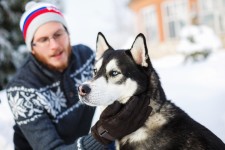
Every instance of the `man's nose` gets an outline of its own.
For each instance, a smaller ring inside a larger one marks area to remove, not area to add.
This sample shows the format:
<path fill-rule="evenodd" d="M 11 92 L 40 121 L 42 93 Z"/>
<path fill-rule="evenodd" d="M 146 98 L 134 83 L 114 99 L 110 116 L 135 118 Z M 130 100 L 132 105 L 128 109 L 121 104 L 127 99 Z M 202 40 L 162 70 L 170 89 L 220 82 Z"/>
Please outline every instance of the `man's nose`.
<path fill-rule="evenodd" d="M 58 41 L 53 38 L 49 38 L 49 45 L 51 49 L 53 49 L 58 48 L 59 44 L 60 43 L 56 42 Z"/>

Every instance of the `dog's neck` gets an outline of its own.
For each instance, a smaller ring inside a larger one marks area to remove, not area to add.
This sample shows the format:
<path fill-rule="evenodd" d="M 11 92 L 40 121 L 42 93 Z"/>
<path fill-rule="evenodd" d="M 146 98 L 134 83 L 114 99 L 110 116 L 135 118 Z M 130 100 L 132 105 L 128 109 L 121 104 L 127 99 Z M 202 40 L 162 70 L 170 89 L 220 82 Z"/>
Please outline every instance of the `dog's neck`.
<path fill-rule="evenodd" d="M 153 70 L 149 76 L 149 85 L 147 93 L 148 96 L 149 94 L 150 100 L 150 104 L 149 104 L 152 108 L 151 116 L 152 115 L 156 113 L 159 112 L 163 105 L 163 104 L 166 100 L 166 96 L 160 82 L 159 77 L 155 71 L 154 72 Z"/>

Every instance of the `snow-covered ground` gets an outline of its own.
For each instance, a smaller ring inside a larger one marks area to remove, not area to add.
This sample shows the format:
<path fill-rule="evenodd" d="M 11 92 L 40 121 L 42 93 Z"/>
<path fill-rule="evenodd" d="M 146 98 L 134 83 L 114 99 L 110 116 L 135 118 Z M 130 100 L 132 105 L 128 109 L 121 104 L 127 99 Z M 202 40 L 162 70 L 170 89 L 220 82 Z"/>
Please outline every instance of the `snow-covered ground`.
<path fill-rule="evenodd" d="M 13 128 L 12 128 L 14 123 L 13 118 L 13 116 L 9 107 L 7 100 L 5 91 L 0 91 L 0 102 L 1 100 L 0 107 L 0 149 L 3 150 L 13 150 L 13 143 L 12 145 L 13 137 Z"/>
<path fill-rule="evenodd" d="M 220 50 L 210 55 L 208 59 L 204 61 L 197 63 L 191 63 L 184 65 L 182 61 L 183 61 L 183 57 L 179 55 L 175 55 L 156 60 L 153 60 L 153 64 L 158 72 L 163 86 L 167 96 L 171 100 L 186 111 L 189 115 L 202 124 L 208 128 L 225 142 L 225 108 L 224 110 L 225 102 L 225 68 L 224 70 L 225 62 L 225 50 Z M 5 92 L 1 90 L 0 95 L 1 102 L 0 107 L 0 149 L 9 150 L 13 149 L 12 138 L 13 131 L 12 128 L 13 122 L 12 115 L 9 108 L 6 97 Z"/>
<path fill-rule="evenodd" d="M 225 102 L 225 68 L 224 70 L 225 62 L 225 52 L 224 50 L 218 51 L 209 56 L 208 60 L 197 63 L 193 63 L 184 65 L 183 62 L 183 57 L 178 55 L 169 57 L 152 62 L 161 77 L 161 81 L 168 99 L 172 100 L 176 104 L 186 111 L 190 116 L 208 128 L 225 142 L 225 108 L 224 110 Z"/>
<path fill-rule="evenodd" d="M 156 60 L 153 60 L 153 64 L 159 74 L 163 86 L 169 100 L 170 99 L 176 104 L 186 111 L 190 116 L 208 128 L 225 142 L 225 108 L 224 110 L 225 102 L 225 68 L 224 70 L 225 62 L 225 50 L 215 51 L 206 61 L 204 61 L 197 63 L 189 63 L 185 65 L 183 63 L 183 57 L 180 55 L 175 55 Z M 102 31 L 113 47 L 117 40 L 126 42 L 122 37 L 130 37 L 123 31 L 117 29 L 121 27 L 127 26 L 127 28 L 132 26 L 129 20 L 130 15 L 125 15 L 125 10 L 121 8 L 122 6 L 118 9 L 121 0 L 115 0 L 107 1 L 103 0 L 89 1 L 69 0 L 65 0 L 64 11 L 65 9 L 65 16 L 68 22 L 69 28 L 71 32 L 71 40 L 72 44 L 81 43 L 87 44 L 94 49 L 97 33 L 98 31 Z M 14 123 L 12 114 L 11 114 L 4 91 L 0 91 L 0 149 L 9 150 L 13 150 L 12 138 L 13 132 L 12 127 Z M 120 34 L 111 34 L 119 31 Z M 117 15 L 114 14 L 113 11 L 117 11 Z M 111 6 L 115 6 L 112 9 Z"/>

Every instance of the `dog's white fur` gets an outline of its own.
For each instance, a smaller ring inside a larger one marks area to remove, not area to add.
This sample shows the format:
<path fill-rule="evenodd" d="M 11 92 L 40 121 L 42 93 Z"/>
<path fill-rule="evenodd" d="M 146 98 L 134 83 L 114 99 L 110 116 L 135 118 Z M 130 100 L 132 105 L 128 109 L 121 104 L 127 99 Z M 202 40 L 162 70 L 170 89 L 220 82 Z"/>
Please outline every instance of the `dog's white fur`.
<path fill-rule="evenodd" d="M 116 59 L 112 59 L 106 66 L 106 72 L 105 74 L 109 77 L 108 82 L 107 82 L 105 77 L 100 77 L 95 80 L 88 81 L 83 83 L 84 84 L 88 84 L 91 88 L 91 92 L 85 97 L 89 100 L 88 101 L 86 100 L 82 97 L 80 97 L 81 100 L 88 105 L 93 106 L 102 106 L 102 110 L 107 106 L 111 104 L 116 100 L 120 102 L 121 103 L 126 103 L 130 97 L 134 94 L 137 89 L 137 83 L 131 79 L 127 79 L 125 83 L 121 84 L 113 84 L 120 80 L 123 76 L 122 74 L 118 74 L 118 75 L 114 77 L 110 77 L 108 74 L 112 71 L 118 72 L 122 72 L 121 71 L 117 64 L 117 60 Z M 137 64 L 147 67 L 148 63 L 147 65 L 146 59 L 145 52 L 139 52 L 145 50 L 143 42 L 143 38 L 140 37 L 136 39 L 131 48 L 131 52 L 133 57 Z M 102 36 L 98 36 L 97 44 L 95 70 L 97 73 L 103 64 L 103 60 L 101 57 L 102 55 L 109 47 L 107 42 Z M 123 142 L 127 141 L 128 139 L 131 141 L 137 142 L 143 140 L 145 140 L 148 136 L 148 134 L 146 128 L 141 128 L 129 135 L 124 137 L 122 141 Z M 146 124 L 150 125 L 152 129 L 153 128 L 159 126 L 156 124 L 163 124 L 165 121 L 162 116 L 158 115 L 157 115 L 152 119 L 147 121 Z"/>
<path fill-rule="evenodd" d="M 139 149 L 169 149 L 173 148 L 177 150 L 177 146 L 182 146 L 183 149 L 200 149 L 209 147 L 217 149 L 224 149 L 225 147 L 222 141 L 205 128 L 194 121 L 179 108 L 173 104 L 173 103 L 166 99 L 165 95 L 156 72 L 154 70 L 146 53 L 148 53 L 144 37 L 142 36 L 137 36 L 130 50 L 129 56 L 131 54 L 134 61 L 139 66 L 150 69 L 149 73 L 151 89 L 153 94 L 150 98 L 150 104 L 152 111 L 144 126 L 143 126 L 136 131 L 124 137 L 120 141 L 116 141 L 116 149 L 120 149 L 119 145 L 126 149 L 130 148 Z M 132 95 L 134 95 L 137 91 L 145 86 L 140 80 L 135 81 L 128 75 L 122 74 L 122 69 L 120 70 L 118 62 L 123 63 L 111 55 L 111 50 L 108 54 L 106 53 L 104 61 L 107 61 L 107 57 L 110 57 L 110 61 L 103 65 L 103 60 L 101 57 L 107 49 L 113 50 L 102 35 L 99 33 L 97 41 L 97 61 L 95 65 L 95 70 L 98 74 L 91 81 L 85 82 L 84 94 L 80 88 L 79 94 L 81 100 L 88 105 L 95 106 L 101 106 L 105 107 L 111 104 L 116 100 L 122 103 L 126 103 Z M 167 128 L 161 133 L 162 127 L 168 124 Z M 144 76 L 135 76 L 143 81 L 147 81 L 141 79 Z M 178 129 L 180 132 L 169 132 Z M 118 56 L 116 52 L 113 56 Z M 133 74 L 132 69 L 128 69 Z M 154 94 L 153 90 L 157 91 Z M 135 72 L 140 71 L 136 69 Z M 126 61 L 130 61 L 127 58 Z M 88 93 L 85 93 L 86 89 Z"/>
<path fill-rule="evenodd" d="M 103 76 L 95 80 L 85 82 L 82 84 L 88 84 L 91 88 L 91 92 L 88 94 L 87 99 L 89 100 L 88 102 L 84 100 L 84 104 L 85 103 L 92 106 L 106 106 L 111 104 L 116 100 L 120 101 L 122 103 L 126 103 L 129 98 L 133 95 L 137 88 L 137 86 L 136 82 L 129 79 L 124 83 L 119 85 L 114 83 L 118 81 L 122 78 L 122 74 L 120 74 L 113 78 L 110 78 L 108 84 Z M 106 67 L 106 74 L 110 74 L 108 73 L 113 70 L 114 71 L 120 72 L 120 70 L 117 66 L 116 64 L 117 64 L 116 60 L 113 60 L 109 62 Z M 98 72 L 99 69 L 102 65 L 102 59 L 101 59 L 96 63 L 95 68 Z M 129 89 L 131 90 L 126 90 Z"/>

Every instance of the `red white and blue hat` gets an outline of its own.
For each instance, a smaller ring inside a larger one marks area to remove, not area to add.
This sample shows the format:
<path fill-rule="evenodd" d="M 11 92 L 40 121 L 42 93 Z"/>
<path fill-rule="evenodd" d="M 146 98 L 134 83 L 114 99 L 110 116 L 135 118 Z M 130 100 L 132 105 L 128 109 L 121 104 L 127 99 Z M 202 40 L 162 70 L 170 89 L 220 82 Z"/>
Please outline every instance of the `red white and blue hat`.
<path fill-rule="evenodd" d="M 32 50 L 31 43 L 34 35 L 37 29 L 42 25 L 48 22 L 52 21 L 56 21 L 62 23 L 66 28 L 67 26 L 67 25 L 62 13 L 55 5 L 48 3 L 41 2 L 37 3 L 38 2 L 30 1 L 32 2 L 28 2 L 25 7 L 25 11 L 21 18 L 20 23 L 20 28 L 23 34 L 24 39 L 28 49 L 31 51 Z"/>

